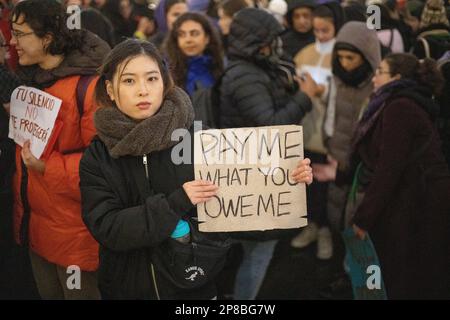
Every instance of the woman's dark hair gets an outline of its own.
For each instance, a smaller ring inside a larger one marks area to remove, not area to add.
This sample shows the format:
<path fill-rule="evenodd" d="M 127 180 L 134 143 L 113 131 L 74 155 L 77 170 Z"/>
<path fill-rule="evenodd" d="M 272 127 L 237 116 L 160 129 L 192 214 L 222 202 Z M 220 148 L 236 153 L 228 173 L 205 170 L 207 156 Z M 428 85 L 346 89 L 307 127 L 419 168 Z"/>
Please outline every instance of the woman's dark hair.
<path fill-rule="evenodd" d="M 248 7 L 247 1 L 243 0 L 225 0 L 219 4 L 219 8 L 223 8 L 222 9 L 225 15 L 229 17 L 233 17 L 234 14 L 240 10 Z"/>
<path fill-rule="evenodd" d="M 165 4 L 164 11 L 166 17 L 171 7 L 179 3 L 186 3 L 186 0 L 167 0 Z"/>
<path fill-rule="evenodd" d="M 320 5 L 314 9 L 313 12 L 313 17 L 317 17 L 325 19 L 330 19 L 334 24 L 334 15 L 331 9 L 328 7 L 324 5 Z"/>
<path fill-rule="evenodd" d="M 437 63 L 433 60 L 427 58 L 421 61 L 417 57 L 412 54 L 406 53 L 394 53 L 386 56 L 384 59 L 388 65 L 391 76 L 399 75 L 404 79 L 410 79 L 415 81 L 419 84 L 428 88 L 433 94 L 438 95 L 443 87 L 444 81 L 443 77 L 437 67 Z"/>
<path fill-rule="evenodd" d="M 316 7 L 313 11 L 313 18 L 321 18 L 331 20 L 334 26 L 335 30 L 335 36 L 337 34 L 345 22 L 346 22 L 345 13 L 343 9 L 339 3 L 335 2 L 327 2 Z"/>
<path fill-rule="evenodd" d="M 180 16 L 175 22 L 169 36 L 166 41 L 165 46 L 166 52 L 170 61 L 172 74 L 176 85 L 184 88 L 186 79 L 188 66 L 188 58 L 181 50 L 178 45 L 178 33 L 182 24 L 187 21 L 193 21 L 199 23 L 202 27 L 205 33 L 209 38 L 209 42 L 205 49 L 204 54 L 210 55 L 212 58 L 212 68 L 210 71 L 216 80 L 220 77 L 223 72 L 223 54 L 221 41 L 216 30 L 205 15 L 193 12 L 189 12 Z"/>
<path fill-rule="evenodd" d="M 102 12 L 106 15 L 111 19 L 118 19 L 125 20 L 125 19 L 122 14 L 121 9 L 121 1 L 123 0 L 107 0 L 105 4 L 102 9 Z M 129 3 L 132 8 L 133 6 L 133 2 L 130 0 Z M 111 20 L 111 22 L 116 22 L 113 20 Z"/>
<path fill-rule="evenodd" d="M 51 55 L 65 55 L 76 49 L 80 50 L 83 44 L 83 38 L 79 30 L 69 30 L 67 26 L 67 20 L 68 16 L 64 11 L 60 3 L 55 0 L 28 0 L 19 2 L 12 10 L 10 23 L 18 24 L 19 19 L 23 16 L 23 23 L 27 23 L 31 28 L 37 37 L 42 38 L 50 33 L 53 38 L 51 42 L 44 50 Z"/>
<path fill-rule="evenodd" d="M 95 92 L 95 99 L 97 104 L 102 107 L 111 107 L 116 105 L 110 98 L 107 93 L 106 86 L 106 81 L 110 81 L 113 82 L 113 78 L 116 73 L 117 72 L 123 73 L 126 66 L 133 58 L 142 55 L 148 56 L 156 62 L 159 68 L 162 77 L 164 88 L 163 96 L 165 97 L 173 88 L 174 86 L 170 73 L 157 48 L 151 43 L 136 39 L 128 39 L 115 46 L 106 57 L 103 64 L 99 69 L 99 79 L 96 85 Z M 121 66 L 120 70 L 117 69 Z M 119 80 L 121 75 L 119 74 Z"/>

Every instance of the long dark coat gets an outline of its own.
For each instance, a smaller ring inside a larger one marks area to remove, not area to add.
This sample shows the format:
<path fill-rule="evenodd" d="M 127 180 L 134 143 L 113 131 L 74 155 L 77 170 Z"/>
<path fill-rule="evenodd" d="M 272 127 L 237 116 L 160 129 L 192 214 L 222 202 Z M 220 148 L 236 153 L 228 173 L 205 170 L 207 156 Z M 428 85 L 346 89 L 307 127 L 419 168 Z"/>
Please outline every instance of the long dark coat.
<path fill-rule="evenodd" d="M 360 137 L 355 149 L 356 155 L 373 174 L 365 190 L 365 195 L 353 218 L 353 223 L 369 232 L 380 260 L 381 269 L 389 299 L 432 298 L 448 298 L 450 294 L 449 270 L 450 244 L 449 240 L 450 232 L 450 174 L 442 153 L 439 137 L 429 114 L 431 100 L 410 89 L 406 94 L 389 99 L 376 115 L 372 126 Z"/>

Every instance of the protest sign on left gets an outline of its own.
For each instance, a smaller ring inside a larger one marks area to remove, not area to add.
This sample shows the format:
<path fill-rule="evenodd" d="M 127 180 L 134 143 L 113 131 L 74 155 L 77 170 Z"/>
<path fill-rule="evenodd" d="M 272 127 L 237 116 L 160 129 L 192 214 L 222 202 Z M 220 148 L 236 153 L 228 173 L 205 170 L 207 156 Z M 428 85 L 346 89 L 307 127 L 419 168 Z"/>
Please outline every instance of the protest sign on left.
<path fill-rule="evenodd" d="M 31 151 L 34 156 L 39 159 L 44 151 L 52 133 L 58 113 L 62 104 L 62 100 L 55 97 L 43 91 L 32 87 L 20 86 L 14 90 L 11 96 L 10 111 L 9 138 L 13 139 L 16 143 L 22 146 L 26 140 L 30 140 L 31 144 Z"/>

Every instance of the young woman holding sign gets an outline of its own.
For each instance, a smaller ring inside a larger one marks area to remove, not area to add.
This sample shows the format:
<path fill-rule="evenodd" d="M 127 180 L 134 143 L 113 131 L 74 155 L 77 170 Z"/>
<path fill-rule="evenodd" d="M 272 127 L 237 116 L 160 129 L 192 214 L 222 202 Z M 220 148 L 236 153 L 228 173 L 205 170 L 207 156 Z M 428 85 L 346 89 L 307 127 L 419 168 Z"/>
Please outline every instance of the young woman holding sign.
<path fill-rule="evenodd" d="M 100 254 L 99 285 L 103 298 L 164 299 L 212 299 L 217 295 L 213 282 L 209 281 L 195 290 L 179 288 L 162 276 L 161 271 L 153 267 L 153 252 L 172 238 L 186 237 L 182 242 L 189 242 L 190 228 L 184 220 L 196 215 L 195 205 L 208 201 L 217 193 L 218 187 L 207 181 L 194 180 L 193 165 L 184 163 L 176 165 L 171 158 L 172 150 L 178 142 L 171 139 L 172 132 L 180 128 L 189 130 L 194 122 L 193 107 L 187 94 L 173 83 L 170 73 L 156 48 L 150 43 L 137 40 L 127 40 L 114 48 L 105 60 L 96 89 L 96 100 L 101 107 L 95 114 L 95 124 L 100 138 L 94 140 L 83 156 L 80 165 L 80 183 L 83 207 L 83 219 L 91 232 L 101 245 Z M 311 183 L 312 176 L 309 160 L 305 159 L 299 163 L 293 174 L 293 179 L 300 183 Z"/>
<path fill-rule="evenodd" d="M 54 0 L 31 0 L 18 3 L 13 9 L 11 22 L 12 30 L 12 38 L 10 43 L 18 51 L 20 67 L 19 76 L 22 83 L 41 90 L 61 100 L 62 104 L 54 124 L 61 129 L 52 136 L 54 143 L 47 145 L 47 151 L 39 160 L 31 153 L 29 140 L 22 147 L 16 146 L 16 172 L 14 178 L 14 219 L 16 241 L 23 245 L 29 245 L 33 271 L 39 292 L 43 299 L 92 299 L 99 298 L 95 272 L 98 266 L 98 245 L 84 225 L 81 218 L 78 166 L 83 149 L 87 147 L 95 133 L 92 121 L 95 105 L 91 98 L 95 83 L 94 76 L 89 86 L 85 85 L 84 100 L 77 101 L 78 86 L 81 76 L 93 75 L 110 48 L 104 41 L 84 30 L 68 30 L 65 15 L 60 3 Z M 81 289 L 69 290 L 66 279 L 75 273 L 67 273 L 67 267 L 77 265 Z"/>

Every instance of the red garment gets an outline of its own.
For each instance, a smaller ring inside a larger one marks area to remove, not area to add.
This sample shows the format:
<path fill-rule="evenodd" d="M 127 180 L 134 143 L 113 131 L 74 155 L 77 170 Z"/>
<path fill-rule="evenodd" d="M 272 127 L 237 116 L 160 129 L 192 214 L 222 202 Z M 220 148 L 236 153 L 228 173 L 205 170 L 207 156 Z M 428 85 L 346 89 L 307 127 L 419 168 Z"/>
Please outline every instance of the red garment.
<path fill-rule="evenodd" d="M 11 31 L 9 21 L 9 16 L 10 12 L 8 9 L 4 9 L 1 11 L 0 22 L 0 30 L 3 35 L 5 39 L 6 43 L 9 43 L 11 39 Z M 6 62 L 10 70 L 15 71 L 17 67 L 18 61 L 18 56 L 15 47 L 11 46 L 7 48 L 6 58 Z"/>
<path fill-rule="evenodd" d="M 31 212 L 29 227 L 29 240 L 30 248 L 38 254 L 51 262 L 61 266 L 78 265 L 83 271 L 95 271 L 98 266 L 98 244 L 91 235 L 82 220 L 81 213 L 81 201 L 79 185 L 79 164 L 82 154 L 82 149 L 86 148 L 95 134 L 93 118 L 96 107 L 93 100 L 93 96 L 96 80 L 91 82 L 86 93 L 83 116 L 80 122 L 76 99 L 76 87 L 80 76 L 70 76 L 59 80 L 44 91 L 59 98 L 63 101 L 55 123 L 55 143 L 46 151 L 42 157 L 46 164 L 44 175 L 28 169 L 27 197 Z M 17 171 L 14 177 L 14 220 L 16 241 L 20 244 L 20 227 L 23 222 L 24 209 L 21 197 L 21 181 L 22 177 L 21 156 L 21 146 L 16 146 L 16 161 Z"/>

